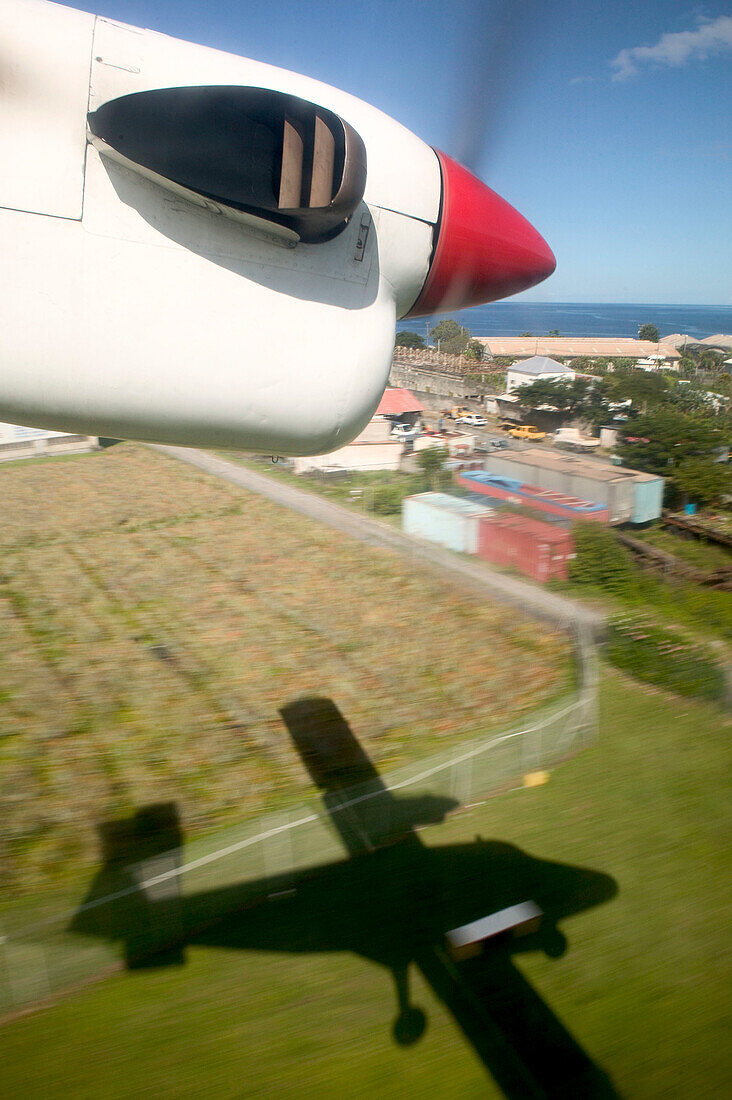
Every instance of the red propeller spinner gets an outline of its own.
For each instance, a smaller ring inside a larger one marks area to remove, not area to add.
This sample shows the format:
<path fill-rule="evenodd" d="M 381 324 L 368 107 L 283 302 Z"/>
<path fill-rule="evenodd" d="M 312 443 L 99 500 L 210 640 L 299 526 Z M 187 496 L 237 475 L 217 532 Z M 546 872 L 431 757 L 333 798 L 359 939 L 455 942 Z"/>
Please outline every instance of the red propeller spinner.
<path fill-rule="evenodd" d="M 522 215 L 469 171 L 440 151 L 436 150 L 443 178 L 440 220 L 435 230 L 436 238 L 430 269 L 419 297 L 406 317 L 417 317 L 448 309 L 467 308 L 518 293 L 537 284 L 552 274 L 556 266 L 555 257 L 544 239 Z"/>

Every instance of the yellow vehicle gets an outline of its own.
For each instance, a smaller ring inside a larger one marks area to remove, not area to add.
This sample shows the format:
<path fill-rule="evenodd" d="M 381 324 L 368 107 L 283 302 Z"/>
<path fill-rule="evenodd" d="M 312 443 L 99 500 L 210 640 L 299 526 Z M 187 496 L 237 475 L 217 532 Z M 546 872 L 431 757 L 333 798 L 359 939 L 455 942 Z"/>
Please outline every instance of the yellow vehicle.
<path fill-rule="evenodd" d="M 522 425 L 510 430 L 509 434 L 515 438 L 529 440 L 540 440 L 546 438 L 546 433 L 539 430 L 535 425 Z"/>

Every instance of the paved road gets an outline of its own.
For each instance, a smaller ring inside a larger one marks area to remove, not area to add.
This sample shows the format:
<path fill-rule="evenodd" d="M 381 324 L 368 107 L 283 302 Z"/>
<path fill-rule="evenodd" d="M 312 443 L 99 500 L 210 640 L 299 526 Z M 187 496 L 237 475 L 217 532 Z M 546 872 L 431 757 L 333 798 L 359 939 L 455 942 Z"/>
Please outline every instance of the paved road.
<path fill-rule="evenodd" d="M 367 544 L 389 548 L 425 562 L 472 591 L 514 605 L 529 614 L 565 628 L 580 624 L 590 629 L 598 638 L 604 630 L 604 616 L 573 601 L 493 570 L 486 563 L 466 559 L 440 547 L 406 535 L 382 522 L 270 477 L 259 474 L 239 464 L 202 451 L 158 445 L 155 449 L 326 525 L 341 531 Z"/>

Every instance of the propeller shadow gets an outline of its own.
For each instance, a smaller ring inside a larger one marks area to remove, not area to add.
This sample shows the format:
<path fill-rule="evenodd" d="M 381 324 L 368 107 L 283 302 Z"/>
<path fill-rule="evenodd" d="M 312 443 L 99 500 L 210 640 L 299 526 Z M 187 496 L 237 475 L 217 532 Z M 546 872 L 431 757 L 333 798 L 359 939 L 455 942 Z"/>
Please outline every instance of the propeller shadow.
<path fill-rule="evenodd" d="M 71 925 L 76 932 L 123 941 L 129 967 L 183 963 L 186 944 L 286 952 L 352 952 L 391 971 L 398 1010 L 391 1029 L 394 1040 L 405 1047 L 419 1040 L 427 1025 L 425 1012 L 411 1001 L 408 976 L 415 966 L 445 1006 L 507 1097 L 615 1097 L 617 1092 L 513 962 L 515 955 L 538 949 L 555 958 L 567 951 L 567 941 L 557 925 L 566 918 L 615 897 L 618 887 L 611 877 L 596 871 L 537 858 L 507 842 L 477 838 L 471 843 L 426 847 L 415 830 L 418 825 L 441 820 L 456 803 L 440 797 L 403 798 L 389 792 L 336 706 L 328 699 L 304 699 L 283 708 L 281 714 L 294 744 L 321 796 L 349 857 L 341 861 L 261 881 L 260 903 L 251 905 L 252 888 L 229 887 L 182 898 L 179 891 L 181 829 L 174 805 L 150 806 L 127 821 L 100 825 L 104 864 Z M 156 880 L 152 889 L 135 890 L 135 861 L 145 859 L 145 877 Z M 528 905 L 537 916 L 529 921 L 511 916 Z M 456 948 L 455 929 L 469 941 Z M 119 897 L 113 903 L 97 904 L 110 893 Z"/>

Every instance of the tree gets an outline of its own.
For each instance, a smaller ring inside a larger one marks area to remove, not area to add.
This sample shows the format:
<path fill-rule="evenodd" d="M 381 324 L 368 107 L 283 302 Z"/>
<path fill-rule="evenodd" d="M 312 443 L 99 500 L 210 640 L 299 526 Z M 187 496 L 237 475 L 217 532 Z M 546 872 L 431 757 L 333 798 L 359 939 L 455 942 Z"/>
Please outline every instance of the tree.
<path fill-rule="evenodd" d="M 474 339 L 470 339 L 466 345 L 464 354 L 467 358 L 479 361 L 483 360 L 484 352 L 484 345 L 478 340 Z"/>
<path fill-rule="evenodd" d="M 447 319 L 439 322 L 433 329 L 431 334 L 433 341 L 438 342 L 439 349 L 450 354 L 459 354 L 463 353 L 472 336 L 470 330 L 460 325 L 452 319 Z"/>
<path fill-rule="evenodd" d="M 424 338 L 418 334 L 408 330 L 400 330 L 396 335 L 395 346 L 399 347 L 416 348 L 424 349 L 425 345 Z"/>
<path fill-rule="evenodd" d="M 665 399 L 668 404 L 683 412 L 697 412 L 707 415 L 715 415 L 715 410 L 705 390 L 696 384 L 685 384 L 679 385 L 677 381 L 676 384 L 671 386 L 668 391 Z"/>
<path fill-rule="evenodd" d="M 607 384 L 601 380 L 577 377 L 571 380 L 557 379 L 538 379 L 533 383 L 521 386 L 514 392 L 522 407 L 536 409 L 546 406 L 570 417 L 577 417 L 590 421 L 603 420 L 607 415 L 606 396 Z"/>
<path fill-rule="evenodd" d="M 670 498 L 689 491 L 692 484 L 697 491 L 701 487 L 704 494 L 711 492 L 713 497 L 718 491 L 718 474 L 710 469 L 714 464 L 715 451 L 725 443 L 725 432 L 713 425 L 709 418 L 678 411 L 671 406 L 663 405 L 634 420 L 616 446 L 616 451 L 626 465 L 667 479 L 667 494 Z M 627 436 L 641 441 L 629 442 Z"/>
<path fill-rule="evenodd" d="M 443 465 L 449 456 L 446 447 L 429 447 L 417 453 L 416 461 L 421 471 L 425 487 L 431 491 L 437 491 L 444 488 L 452 482 L 450 472 L 443 469 Z"/>
<path fill-rule="evenodd" d="M 628 373 L 637 371 L 636 360 L 630 357 L 618 357 L 613 360 L 614 372 L 616 374 Z M 607 363 L 608 359 L 603 361 Z"/>
<path fill-rule="evenodd" d="M 732 492 L 732 469 L 725 463 L 713 462 L 708 459 L 688 458 L 679 463 L 675 476 L 675 485 L 678 492 L 702 505 L 717 505 L 724 497 Z"/>
<path fill-rule="evenodd" d="M 547 334 L 548 337 L 560 337 L 560 333 L 558 329 L 551 329 Z"/>
<path fill-rule="evenodd" d="M 657 327 L 651 323 L 645 323 L 639 327 L 638 336 L 639 340 L 648 340 L 658 344 L 659 341 L 659 332 Z"/>
<path fill-rule="evenodd" d="M 714 373 L 720 371 L 725 359 L 725 353 L 712 348 L 699 352 L 697 361 L 700 369 Z"/>
<path fill-rule="evenodd" d="M 431 331 L 431 337 L 434 342 L 447 340 L 460 336 L 462 330 L 460 325 L 452 319 L 444 319 L 437 323 Z"/>
<path fill-rule="evenodd" d="M 645 413 L 649 406 L 654 406 L 664 403 L 667 397 L 669 386 L 665 377 L 659 373 L 651 373 L 635 369 L 631 371 L 615 373 L 611 382 L 613 399 L 617 401 L 621 401 L 629 399 Z"/>
<path fill-rule="evenodd" d="M 521 338 L 533 337 L 534 336 L 533 332 L 529 331 L 525 332 L 522 332 L 520 335 Z"/>

